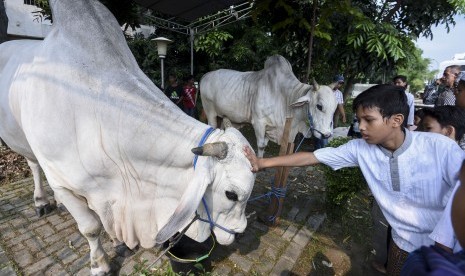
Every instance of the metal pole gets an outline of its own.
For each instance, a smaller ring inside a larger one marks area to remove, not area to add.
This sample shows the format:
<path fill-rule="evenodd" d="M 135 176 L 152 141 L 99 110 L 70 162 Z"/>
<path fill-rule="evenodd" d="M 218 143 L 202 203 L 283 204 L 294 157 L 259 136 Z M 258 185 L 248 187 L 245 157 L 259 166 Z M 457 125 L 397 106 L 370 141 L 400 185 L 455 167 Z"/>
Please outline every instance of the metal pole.
<path fill-rule="evenodd" d="M 160 58 L 161 62 L 161 87 L 163 91 L 164 89 L 164 58 Z"/>
<path fill-rule="evenodd" d="M 194 52 L 194 47 L 193 49 L 194 41 L 194 31 L 191 27 L 189 30 L 190 34 L 190 44 L 191 50 L 190 48 L 191 54 L 191 75 L 193 75 L 194 67 L 193 68 Z"/>

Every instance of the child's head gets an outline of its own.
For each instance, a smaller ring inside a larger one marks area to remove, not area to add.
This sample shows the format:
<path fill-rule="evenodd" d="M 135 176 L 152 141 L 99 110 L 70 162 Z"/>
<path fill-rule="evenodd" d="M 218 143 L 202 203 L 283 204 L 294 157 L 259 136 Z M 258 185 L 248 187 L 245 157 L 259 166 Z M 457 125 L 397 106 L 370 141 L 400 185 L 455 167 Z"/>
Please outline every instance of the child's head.
<path fill-rule="evenodd" d="M 168 79 L 170 83 L 171 84 L 175 84 L 177 82 L 177 78 L 175 74 L 169 74 Z"/>
<path fill-rule="evenodd" d="M 394 85 L 399 86 L 406 88 L 408 84 L 407 83 L 407 77 L 403 75 L 398 75 L 394 77 L 393 80 Z"/>
<path fill-rule="evenodd" d="M 356 97 L 353 102 L 353 109 L 356 114 L 359 121 L 359 127 L 363 137 L 368 143 L 374 143 L 378 144 L 383 142 L 395 129 L 403 129 L 406 125 L 406 118 L 408 117 L 409 109 L 407 98 L 403 88 L 388 84 L 380 84 L 372 87 L 363 92 Z"/>
<path fill-rule="evenodd" d="M 432 109 L 430 108 L 424 109 L 424 115 L 422 121 L 422 130 L 428 132 L 432 132 L 442 134 L 456 141 L 459 141 L 465 133 L 465 110 L 456 106 L 439 106 Z"/>
<path fill-rule="evenodd" d="M 194 76 L 192 75 L 190 75 L 186 77 L 186 82 L 191 85 L 193 85 L 195 81 Z"/>

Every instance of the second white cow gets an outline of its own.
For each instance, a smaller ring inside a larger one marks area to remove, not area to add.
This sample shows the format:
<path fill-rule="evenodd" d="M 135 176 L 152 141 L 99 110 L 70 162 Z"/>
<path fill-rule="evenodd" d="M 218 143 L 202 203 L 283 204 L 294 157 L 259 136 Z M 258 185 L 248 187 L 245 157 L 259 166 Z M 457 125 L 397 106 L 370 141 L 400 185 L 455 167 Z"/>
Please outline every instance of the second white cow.
<path fill-rule="evenodd" d="M 331 136 L 332 118 L 337 105 L 334 94 L 328 86 L 318 85 L 315 81 L 313 86 L 302 83 L 293 74 L 291 65 L 284 57 L 276 55 L 268 58 L 265 63 L 264 69 L 260 71 L 241 72 L 232 70 L 222 69 L 210 72 L 203 76 L 200 83 L 201 99 L 209 124 L 217 128 L 217 118 L 228 117 L 236 126 L 248 123 L 252 124 L 256 135 L 259 157 L 263 156 L 264 150 L 269 140 L 279 144 L 281 143 L 286 117 L 293 117 L 290 138 L 293 139 L 298 132 L 306 134 L 310 128 L 309 136 L 313 135 L 318 138 Z"/>

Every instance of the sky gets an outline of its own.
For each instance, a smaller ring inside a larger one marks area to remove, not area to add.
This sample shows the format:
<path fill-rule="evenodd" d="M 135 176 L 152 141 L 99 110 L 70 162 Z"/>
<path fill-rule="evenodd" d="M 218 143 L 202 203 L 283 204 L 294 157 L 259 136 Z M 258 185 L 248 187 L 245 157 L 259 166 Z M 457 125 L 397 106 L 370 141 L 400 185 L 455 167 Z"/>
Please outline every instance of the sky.
<path fill-rule="evenodd" d="M 439 63 L 443 61 L 453 59 L 455 53 L 465 53 L 465 15 L 455 17 L 456 24 L 448 34 L 445 25 L 440 25 L 432 28 L 433 36 L 433 40 L 422 38 L 417 39 L 417 46 L 423 50 L 423 57 L 431 59 L 430 68 L 432 70 L 438 69 Z"/>

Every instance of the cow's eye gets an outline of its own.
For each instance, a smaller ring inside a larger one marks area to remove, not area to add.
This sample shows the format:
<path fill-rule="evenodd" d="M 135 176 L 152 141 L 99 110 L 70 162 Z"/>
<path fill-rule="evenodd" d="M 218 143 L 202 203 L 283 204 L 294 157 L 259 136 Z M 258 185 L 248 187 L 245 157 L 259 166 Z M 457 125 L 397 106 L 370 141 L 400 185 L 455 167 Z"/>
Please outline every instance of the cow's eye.
<path fill-rule="evenodd" d="M 318 110 L 322 111 L 323 107 L 321 104 L 317 104 L 316 106 Z"/>
<path fill-rule="evenodd" d="M 234 201 L 238 201 L 238 195 L 234 192 L 226 191 L 225 193 L 227 198 L 230 200 Z"/>

